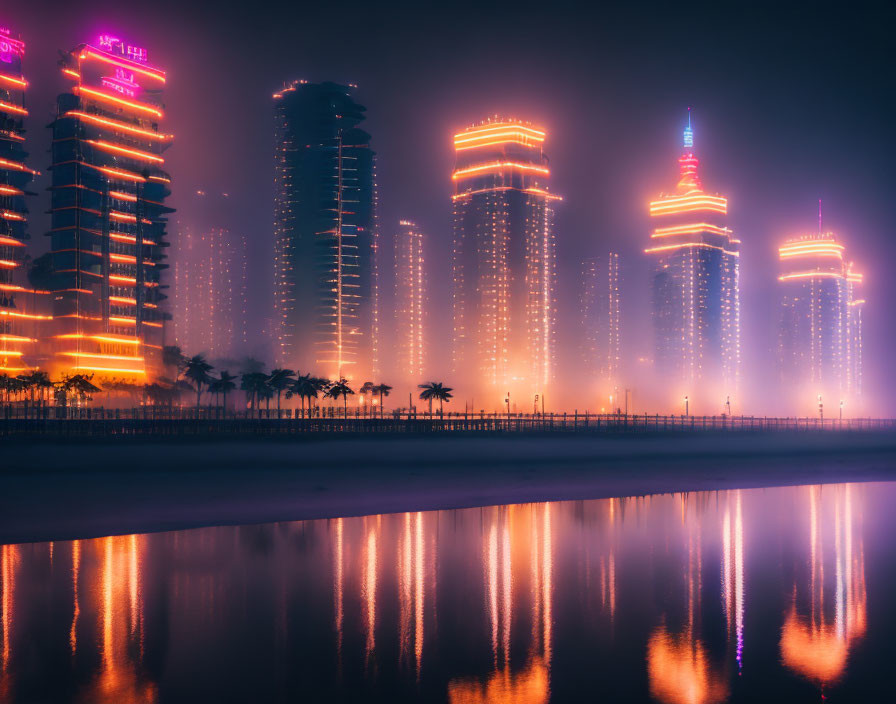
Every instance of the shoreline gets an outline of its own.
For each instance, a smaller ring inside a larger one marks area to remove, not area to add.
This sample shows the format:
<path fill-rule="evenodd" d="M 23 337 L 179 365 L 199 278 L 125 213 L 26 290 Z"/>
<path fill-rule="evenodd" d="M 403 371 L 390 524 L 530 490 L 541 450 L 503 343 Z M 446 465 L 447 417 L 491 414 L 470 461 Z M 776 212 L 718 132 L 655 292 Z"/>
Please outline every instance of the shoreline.
<path fill-rule="evenodd" d="M 74 539 L 211 526 L 260 523 L 548 501 L 592 499 L 662 493 L 853 481 L 896 481 L 896 433 L 867 431 L 860 433 L 801 432 L 622 435 L 472 436 L 277 438 L 269 442 L 236 438 L 223 442 L 139 438 L 43 442 L 3 442 L 0 476 L 0 543 Z"/>

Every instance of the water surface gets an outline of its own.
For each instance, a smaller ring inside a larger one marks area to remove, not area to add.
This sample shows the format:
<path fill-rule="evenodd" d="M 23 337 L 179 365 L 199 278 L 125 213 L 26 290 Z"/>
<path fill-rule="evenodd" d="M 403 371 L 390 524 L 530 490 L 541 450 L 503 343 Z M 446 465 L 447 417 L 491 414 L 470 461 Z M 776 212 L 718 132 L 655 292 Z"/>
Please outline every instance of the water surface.
<path fill-rule="evenodd" d="M 4 545 L 0 557 L 0 702 L 237 702 L 428 701 L 457 703 L 622 702 L 889 701 L 885 688 L 892 670 L 896 550 L 894 546 L 896 483 L 875 483 L 704 492 L 622 499 L 531 504 L 216 528 L 60 542 Z"/>

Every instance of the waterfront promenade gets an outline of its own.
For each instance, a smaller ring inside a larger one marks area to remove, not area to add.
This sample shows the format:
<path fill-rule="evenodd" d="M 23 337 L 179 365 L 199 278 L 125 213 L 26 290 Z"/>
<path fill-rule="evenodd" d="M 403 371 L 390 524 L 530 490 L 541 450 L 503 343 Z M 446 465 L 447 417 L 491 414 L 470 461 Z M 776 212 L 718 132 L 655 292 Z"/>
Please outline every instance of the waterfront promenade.
<path fill-rule="evenodd" d="M 150 406 L 122 409 L 108 409 L 100 407 L 67 408 L 21 405 L 0 407 L 0 438 L 162 436 L 173 437 L 228 436 L 232 437 L 349 434 L 419 435 L 437 433 L 489 434 L 494 433 L 552 433 L 617 434 L 727 432 L 879 431 L 896 429 L 896 419 L 873 418 L 661 415 L 657 414 L 597 414 L 579 411 L 541 414 L 466 412 L 420 412 L 394 411 L 381 415 L 363 414 L 359 408 L 345 412 L 337 408 L 316 409 L 310 417 L 296 409 L 225 412 L 219 408 L 171 408 Z"/>

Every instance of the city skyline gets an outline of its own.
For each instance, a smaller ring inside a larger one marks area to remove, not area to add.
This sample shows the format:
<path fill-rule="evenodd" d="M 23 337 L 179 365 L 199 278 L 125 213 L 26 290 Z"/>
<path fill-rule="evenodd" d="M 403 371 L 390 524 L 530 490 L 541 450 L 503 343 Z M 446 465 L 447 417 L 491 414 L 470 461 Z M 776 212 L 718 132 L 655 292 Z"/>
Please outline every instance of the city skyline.
<path fill-rule="evenodd" d="M 643 316 L 626 314 L 622 316 L 623 324 L 627 331 L 626 340 L 626 355 L 629 359 L 623 363 L 623 367 L 631 367 L 633 359 L 640 359 L 648 349 L 641 338 L 643 331 L 635 329 L 640 324 L 628 322 L 638 319 Z M 633 275 L 629 277 L 627 291 L 632 300 L 622 302 L 623 309 L 636 304 L 638 296 L 643 296 L 640 283 L 642 276 L 640 269 L 643 264 L 629 253 L 624 253 L 626 261 L 630 262 L 633 269 Z M 568 261 L 570 255 L 577 247 L 581 247 L 582 239 L 573 231 L 558 226 L 557 231 L 560 244 L 559 254 Z M 561 360 L 568 357 L 568 352 L 564 351 L 570 347 L 570 342 L 574 342 L 576 333 L 570 330 L 569 318 L 576 317 L 564 314 L 565 320 L 561 319 L 557 323 L 558 333 L 562 341 L 557 347 L 561 352 Z M 445 222 L 444 218 L 434 222 L 432 217 L 414 217 L 415 221 L 422 222 L 425 229 L 438 233 L 434 246 L 438 247 L 438 242 L 445 243 Z M 436 351 L 433 361 L 433 369 L 436 374 L 450 383 L 457 384 L 461 383 L 453 379 L 444 357 L 444 349 Z M 570 293 L 575 291 L 576 287 L 570 277 L 567 267 L 565 275 L 560 277 L 561 281 L 557 292 L 558 300 L 558 306 L 562 305 L 564 299 L 568 300 Z M 771 268 L 766 258 L 767 249 L 754 247 L 752 257 L 762 256 L 759 267 L 754 265 L 750 267 L 751 275 L 756 276 L 759 271 L 766 268 Z M 257 328 L 248 336 L 248 341 L 244 348 L 247 353 L 252 353 L 250 347 L 254 345 L 263 347 L 265 342 L 265 335 L 259 335 Z M 552 175 L 561 174 L 570 168 L 572 162 L 559 162 L 555 156 L 551 167 Z M 395 192 L 380 188 L 377 197 L 380 201 L 386 200 L 394 203 L 396 200 L 400 200 Z M 432 284 L 434 295 L 444 295 L 443 285 L 444 278 L 434 274 Z M 251 239 L 253 243 L 253 256 L 257 262 L 258 252 L 263 252 L 266 248 L 258 238 L 257 231 Z M 746 205 L 757 207 L 761 204 L 758 199 L 752 198 L 745 201 L 743 194 L 736 194 L 742 208 Z M 252 317 L 255 327 L 260 324 L 264 311 L 258 311 L 257 300 L 253 304 L 255 309 Z M 701 112 L 700 129 L 704 131 L 718 130 L 718 126 L 710 126 Z M 851 237 L 847 235 L 851 248 L 863 246 L 861 237 Z M 751 315 L 756 316 L 758 311 L 768 311 L 768 306 L 762 304 L 752 306 Z M 561 211 L 571 206 L 580 210 L 582 206 L 581 200 L 573 205 L 567 198 Z M 259 290 L 265 285 L 261 281 L 259 286 L 253 286 L 253 297 L 257 298 Z M 560 388 L 570 389 L 568 376 L 560 383 Z M 866 326 L 872 337 L 876 334 L 880 334 L 874 326 Z M 661 167 L 655 162 L 651 168 L 657 175 L 662 171 Z M 629 206 L 637 206 L 637 200 L 636 195 L 633 191 Z M 444 306 L 442 311 L 437 311 L 435 323 L 437 327 L 439 322 L 444 323 L 444 319 L 439 320 L 439 312 L 444 313 Z M 630 376 L 638 376 L 637 370 L 626 369 L 626 373 Z M 388 317 L 389 311 L 385 309 L 379 313 L 380 318 Z M 518 112 L 522 118 L 529 118 L 532 112 Z M 570 399 L 557 400 L 560 405 L 569 405 Z M 563 368 L 567 366 L 562 363 L 558 365 L 564 375 L 569 373 Z M 273 361 L 274 357 L 263 353 L 260 356 Z M 364 103 L 368 102 L 369 93 L 364 91 Z M 376 133 L 373 137 L 374 145 L 380 139 Z M 747 400 L 740 406 L 741 410 L 748 407 Z M 868 346 L 867 340 L 863 340 L 866 349 L 875 349 Z M 759 344 L 754 347 L 760 351 L 763 345 Z M 32 234 L 41 234 L 37 232 L 32 225 Z M 561 262 L 559 271 L 563 272 L 564 266 Z M 323 370 L 309 369 L 313 371 L 323 373 Z M 35 163 L 34 167 L 41 167 L 40 163 Z M 631 224 L 623 229 L 631 230 Z M 384 258 L 380 257 L 380 267 Z M 646 397 L 642 389 L 642 399 Z M 595 185 L 600 189 L 600 182 Z M 384 285 L 389 286 L 388 282 L 384 281 Z M 785 236 L 790 233 L 779 233 Z M 437 261 L 438 255 L 432 260 Z M 394 155 L 389 158 L 394 161 Z M 438 359 L 441 353 L 443 359 Z M 412 209 L 408 214 L 413 215 Z M 741 228 L 734 228 L 739 232 Z M 768 335 L 772 338 L 777 335 Z M 671 124 L 674 120 L 668 120 Z M 32 138 L 31 133 L 28 140 Z M 260 246 L 255 246 L 256 242 Z"/>

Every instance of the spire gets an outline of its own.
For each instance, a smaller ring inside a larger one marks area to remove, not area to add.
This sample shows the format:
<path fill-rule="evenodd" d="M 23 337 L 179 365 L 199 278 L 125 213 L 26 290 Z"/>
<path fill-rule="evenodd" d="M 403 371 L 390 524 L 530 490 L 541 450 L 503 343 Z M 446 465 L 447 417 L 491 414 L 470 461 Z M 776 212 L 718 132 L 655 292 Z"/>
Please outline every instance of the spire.
<path fill-rule="evenodd" d="M 687 149 L 693 148 L 694 141 L 693 138 L 693 131 L 691 125 L 691 108 L 689 105 L 687 109 L 688 111 L 688 122 L 687 126 L 684 131 L 683 142 L 683 147 Z"/>

